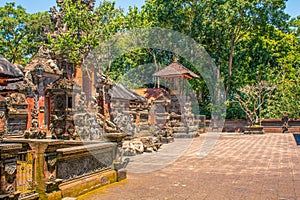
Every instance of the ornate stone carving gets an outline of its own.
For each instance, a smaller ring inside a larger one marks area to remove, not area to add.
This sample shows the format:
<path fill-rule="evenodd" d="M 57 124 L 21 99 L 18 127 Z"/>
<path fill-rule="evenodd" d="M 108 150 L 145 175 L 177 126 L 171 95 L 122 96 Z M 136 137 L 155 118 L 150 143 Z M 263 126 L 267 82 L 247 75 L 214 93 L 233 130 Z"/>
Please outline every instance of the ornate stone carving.
<path fill-rule="evenodd" d="M 100 85 L 104 85 L 111 86 L 113 85 L 113 81 L 109 78 L 101 71 L 100 71 L 96 73 L 97 83 Z"/>
<path fill-rule="evenodd" d="M 55 28 L 54 32 L 50 33 L 53 37 L 56 37 L 57 34 L 65 33 L 68 29 L 67 25 L 64 23 L 62 18 L 64 13 L 64 0 L 57 0 L 56 2 L 60 9 L 59 8 L 59 12 L 56 7 L 54 7 L 50 8 L 50 18 L 52 23 L 55 24 Z M 81 4 L 85 4 L 90 11 L 92 11 L 94 7 L 95 1 L 96 0 L 81 0 Z M 45 34 L 51 32 L 49 28 L 46 27 L 47 30 Z M 73 2 L 78 2 L 74 0 Z"/>
<path fill-rule="evenodd" d="M 57 158 L 51 158 L 53 159 L 48 159 L 47 164 L 48 162 L 49 166 L 53 167 L 56 163 L 57 162 Z"/>
<path fill-rule="evenodd" d="M 20 93 L 14 93 L 10 95 L 11 99 L 11 105 L 15 105 L 14 104 L 18 105 L 23 104 L 27 104 L 25 95 Z"/>
<path fill-rule="evenodd" d="M 38 121 L 35 119 L 32 120 L 32 125 L 29 130 L 25 131 L 24 134 L 24 138 L 29 139 L 29 138 L 32 139 L 45 139 L 46 137 L 46 132 L 39 129 L 38 125 Z"/>
<path fill-rule="evenodd" d="M 116 113 L 116 117 L 113 120 L 113 122 L 117 125 L 120 130 L 126 133 L 128 133 L 128 135 L 134 136 L 135 130 L 135 122 L 134 118 L 132 114 L 127 115 L 127 114 L 120 113 Z"/>
<path fill-rule="evenodd" d="M 32 75 L 30 71 L 27 71 L 25 74 L 23 81 L 23 83 L 17 85 L 18 89 L 20 92 L 25 94 L 29 96 L 33 94 L 31 93 L 37 89 L 37 87 L 33 82 L 33 80 Z"/>
<path fill-rule="evenodd" d="M 81 94 L 79 96 L 77 111 L 80 112 L 87 112 L 87 107 L 86 103 L 87 104 L 86 100 L 86 96 L 84 92 L 81 92 Z"/>
<path fill-rule="evenodd" d="M 7 97 L 6 100 L 7 109 L 10 111 L 16 111 L 12 106 L 12 101 L 11 97 Z"/>
<path fill-rule="evenodd" d="M 49 177 L 49 181 L 55 181 L 55 177 L 52 173 Z"/>
<path fill-rule="evenodd" d="M 67 90 L 72 91 L 74 86 L 75 87 L 77 88 L 78 86 L 75 82 L 71 80 L 64 76 L 63 77 L 59 79 L 53 83 L 52 83 L 46 88 L 49 90 Z"/>
<path fill-rule="evenodd" d="M 3 135 L 6 131 L 7 129 L 6 118 L 5 113 L 4 111 L 0 111 L 0 140 L 1 140 Z"/>
<path fill-rule="evenodd" d="M 122 147 L 122 155 L 127 156 L 133 156 L 137 154 L 142 154 L 144 151 L 144 144 L 138 139 L 136 139 L 132 141 L 124 141 Z"/>
<path fill-rule="evenodd" d="M 64 110 L 66 107 L 66 96 L 64 95 L 55 95 L 54 100 L 55 104 L 55 108 L 53 109 L 58 110 Z"/>
<path fill-rule="evenodd" d="M 110 183 L 110 180 L 105 176 L 104 176 L 100 178 L 100 181 L 101 185 L 106 185 Z"/>
<path fill-rule="evenodd" d="M 6 187 L 5 192 L 9 194 L 10 194 L 14 192 L 15 192 L 15 188 L 11 185 L 10 185 Z"/>
<path fill-rule="evenodd" d="M 24 94 L 20 93 L 12 93 L 10 96 L 6 97 L 6 101 L 7 115 L 6 114 L 7 122 L 7 126 L 6 133 L 9 135 L 13 134 L 16 135 L 23 135 L 23 131 L 26 130 L 28 111 L 28 109 L 26 99 Z"/>
<path fill-rule="evenodd" d="M 16 164 L 6 164 L 5 167 L 5 172 L 10 175 L 12 175 L 16 172 L 16 168 L 17 168 Z"/>
<path fill-rule="evenodd" d="M 62 161 L 58 163 L 58 168 L 60 169 L 57 173 L 57 178 L 63 179 L 66 180 L 72 179 L 82 175 L 90 173 L 95 171 L 98 170 L 109 167 L 112 164 L 113 160 L 112 156 L 109 154 L 110 155 L 105 155 L 105 153 L 101 153 L 103 154 L 98 154 L 96 155 L 100 158 L 96 158 L 92 155 L 87 157 L 80 157 L 72 159 Z M 102 159 L 107 159 L 109 160 L 104 160 Z"/>

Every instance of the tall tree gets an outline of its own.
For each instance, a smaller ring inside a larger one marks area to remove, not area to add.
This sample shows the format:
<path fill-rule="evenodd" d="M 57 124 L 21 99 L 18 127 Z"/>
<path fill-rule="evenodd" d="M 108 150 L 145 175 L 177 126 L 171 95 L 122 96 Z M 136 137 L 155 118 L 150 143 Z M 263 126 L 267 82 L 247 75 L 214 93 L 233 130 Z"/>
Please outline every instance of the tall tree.
<path fill-rule="evenodd" d="M 210 1 L 196 1 L 178 0 L 174 1 L 158 0 L 148 0 L 140 12 L 134 11 L 135 15 L 146 16 L 147 20 L 139 18 L 147 22 L 145 26 L 158 26 L 175 30 L 188 35 L 204 46 L 213 59 L 220 70 L 223 79 L 226 85 L 228 98 L 232 98 L 237 88 L 258 82 L 257 73 L 260 73 L 260 80 L 270 80 L 269 74 L 274 69 L 279 67 L 278 56 L 279 53 L 283 58 L 285 54 L 283 48 L 277 51 L 276 47 L 281 40 L 276 35 L 281 34 L 285 36 L 288 34 L 288 25 L 287 21 L 289 17 L 284 11 L 286 0 L 266 0 L 244 1 L 240 0 L 236 1 L 231 0 L 227 1 L 214 0 Z M 209 94 L 203 81 L 190 81 L 198 95 L 198 99 L 202 99 L 202 103 L 209 99 Z M 191 67 L 188 63 L 184 63 L 186 66 Z"/>
<path fill-rule="evenodd" d="M 25 64 L 29 61 L 30 57 L 36 53 L 39 47 L 44 41 L 44 28 L 49 27 L 50 25 L 50 19 L 48 13 L 44 12 L 40 12 L 33 14 L 27 13 L 25 9 L 20 6 L 16 7 L 15 3 L 7 3 L 4 7 L 0 7 L 0 34 L 0 54 L 7 58 L 11 63 Z"/>
<path fill-rule="evenodd" d="M 65 0 L 58 4 L 59 8 L 58 12 L 54 6 L 51 10 L 52 21 L 56 24 L 57 30 L 48 34 L 48 40 L 49 44 L 48 47 L 58 56 L 64 59 L 70 59 L 69 61 L 74 64 L 78 64 L 93 48 L 101 43 L 101 42 L 122 29 L 123 19 L 123 11 L 115 8 L 115 4 L 104 0 L 95 10 L 93 0 L 86 1 L 80 0 Z"/>
<path fill-rule="evenodd" d="M 149 13 L 150 19 L 156 21 L 155 26 L 162 26 L 165 28 L 170 28 L 181 32 L 187 34 L 204 46 L 213 58 L 222 71 L 225 76 L 228 94 L 232 85 L 232 79 L 235 63 L 238 67 L 238 62 L 234 62 L 235 49 L 237 45 L 248 32 L 256 32 L 263 29 L 268 24 L 272 24 L 279 29 L 287 30 L 287 25 L 288 15 L 284 14 L 285 0 L 248 1 L 238 0 L 221 1 L 217 0 L 207 1 L 194 1 L 178 0 L 174 1 L 156 0 L 148 0 L 143 8 Z"/>

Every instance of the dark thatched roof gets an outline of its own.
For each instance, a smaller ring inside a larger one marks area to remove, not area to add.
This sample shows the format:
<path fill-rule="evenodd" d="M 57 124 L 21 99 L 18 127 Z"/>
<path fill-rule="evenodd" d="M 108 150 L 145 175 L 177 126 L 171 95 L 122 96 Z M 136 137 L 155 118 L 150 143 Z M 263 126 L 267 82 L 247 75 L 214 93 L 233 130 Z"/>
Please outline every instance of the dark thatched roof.
<path fill-rule="evenodd" d="M 193 78 L 199 78 L 199 76 L 185 67 L 176 60 L 173 63 L 161 70 L 153 74 L 153 76 L 158 77 L 176 76 L 187 75 Z"/>
<path fill-rule="evenodd" d="M 1 55 L 0 56 L 0 77 L 11 78 L 16 78 L 23 77 L 24 75 L 21 69 L 17 66 L 11 63 Z"/>
<path fill-rule="evenodd" d="M 128 101 L 145 102 L 148 100 L 139 95 L 131 90 L 120 84 L 115 84 L 112 89 L 112 99 L 119 99 Z"/>
<path fill-rule="evenodd" d="M 10 83 L 6 86 L 0 86 L 0 90 L 1 92 L 8 91 L 18 91 L 19 89 L 18 85 L 22 85 L 23 83 L 23 81 L 19 81 L 17 82 Z"/>

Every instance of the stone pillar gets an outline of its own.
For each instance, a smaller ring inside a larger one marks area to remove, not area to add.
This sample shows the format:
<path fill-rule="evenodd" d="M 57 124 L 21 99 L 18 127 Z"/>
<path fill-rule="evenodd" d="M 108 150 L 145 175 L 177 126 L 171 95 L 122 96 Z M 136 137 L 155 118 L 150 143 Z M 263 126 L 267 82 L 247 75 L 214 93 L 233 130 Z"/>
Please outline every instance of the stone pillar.
<path fill-rule="evenodd" d="M 57 146 L 64 143 L 62 142 L 64 141 L 46 140 L 30 140 L 29 144 L 31 148 L 35 153 L 35 179 L 37 184 L 36 188 L 36 192 L 40 194 L 40 199 L 48 199 L 47 193 L 49 189 L 49 185 L 53 185 L 49 183 L 53 180 L 54 182 L 56 178 L 56 174 L 50 173 L 48 169 L 47 162 L 47 161 L 52 162 L 56 158 L 50 159 L 46 158 L 46 150 L 51 151 L 47 148 L 50 146 Z M 51 163 L 51 165 L 55 165 L 55 163 Z M 54 149 L 53 148 L 54 152 L 56 151 L 55 147 Z"/>
<path fill-rule="evenodd" d="M 44 154 L 46 149 L 47 149 L 48 145 L 47 143 L 29 143 L 31 148 L 35 153 L 35 167 L 36 165 L 35 172 L 35 176 L 37 185 L 36 188 L 37 193 L 39 193 L 41 198 L 42 199 L 46 199 L 45 192 L 46 190 L 45 185 L 45 181 L 44 162 L 45 158 Z"/>
<path fill-rule="evenodd" d="M 26 130 L 27 129 L 28 131 L 31 126 L 32 120 L 31 114 L 31 110 L 34 109 L 34 98 L 30 97 L 27 97 L 26 100 L 28 104 L 28 117 Z"/>
<path fill-rule="evenodd" d="M 16 178 L 17 172 L 17 157 L 18 151 L 20 151 L 23 145 L 19 144 L 0 144 L 0 174 L 1 178 L 0 191 L 0 199 L 17 199 L 19 195 L 19 193 L 17 190 L 17 182 Z"/>

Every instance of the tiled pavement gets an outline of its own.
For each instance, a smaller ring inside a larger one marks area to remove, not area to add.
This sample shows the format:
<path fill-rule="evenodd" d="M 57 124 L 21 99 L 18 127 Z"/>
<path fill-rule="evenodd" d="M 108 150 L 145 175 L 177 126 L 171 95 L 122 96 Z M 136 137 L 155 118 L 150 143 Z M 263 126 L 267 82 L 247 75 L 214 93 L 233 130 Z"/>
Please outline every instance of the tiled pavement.
<path fill-rule="evenodd" d="M 251 199 L 255 200 L 260 199 L 276 199 L 280 200 L 289 199 L 300 199 L 300 146 L 296 146 L 296 144 L 292 134 L 239 135 L 231 134 L 226 135 L 222 134 L 219 138 L 216 144 L 208 156 L 201 158 L 197 154 L 204 139 L 205 135 L 193 140 L 178 140 L 174 143 L 167 145 L 157 153 L 138 156 L 133 158 L 128 167 L 128 179 L 104 188 L 96 190 L 78 199 L 107 199 L 111 200 L 122 199 L 122 200 L 137 199 L 153 200 L 160 199 L 182 199 L 199 200 L 204 199 L 208 200 L 229 199 Z M 176 161 L 172 163 L 174 159 L 179 153 L 183 153 Z M 144 173 L 134 173 L 134 171 L 143 172 L 138 168 L 145 168 Z M 184 151 L 182 150 L 189 146 L 188 150 Z M 165 167 L 165 163 L 171 163 L 171 164 Z M 155 167 L 161 165 L 159 170 Z M 153 168 L 152 172 L 149 168 Z M 160 157 L 165 159 L 158 159 Z"/>

